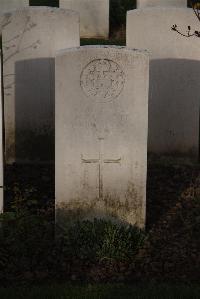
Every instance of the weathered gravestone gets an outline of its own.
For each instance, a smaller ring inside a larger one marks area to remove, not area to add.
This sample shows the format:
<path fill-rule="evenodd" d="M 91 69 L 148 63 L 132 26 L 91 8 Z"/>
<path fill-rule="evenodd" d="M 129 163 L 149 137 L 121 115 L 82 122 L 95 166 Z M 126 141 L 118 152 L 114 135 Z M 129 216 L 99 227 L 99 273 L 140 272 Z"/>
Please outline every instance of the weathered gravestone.
<path fill-rule="evenodd" d="M 29 6 L 29 0 L 0 0 L 0 14 L 2 14 L 8 12 L 10 10 L 22 8 L 28 6 Z"/>
<path fill-rule="evenodd" d="M 109 0 L 60 0 L 60 7 L 63 8 L 71 9 L 80 13 L 80 36 L 84 38 L 90 38 L 94 37 L 99 38 L 108 38 L 109 32 Z"/>
<path fill-rule="evenodd" d="M 3 41 L 3 59 L 5 110 L 6 155 L 7 162 L 34 162 L 32 161 L 44 162 L 54 160 L 54 108 L 55 102 L 54 87 L 55 83 L 54 64 L 54 58 L 57 50 L 69 47 L 78 46 L 80 42 L 79 33 L 79 17 L 78 13 L 68 10 L 56 8 L 38 7 L 31 7 L 9 13 L 4 16 L 4 23 L 2 35 Z"/>
<path fill-rule="evenodd" d="M 81 217 L 102 217 L 106 216 L 137 225 L 142 228 L 145 224 L 145 207 L 147 156 L 147 130 L 148 108 L 148 56 L 145 51 L 133 50 L 117 47 L 89 46 L 61 52 L 56 58 L 56 193 L 57 220 L 61 225 L 68 221 Z"/>
<path fill-rule="evenodd" d="M 127 23 L 127 46 L 146 49 L 151 53 L 150 60 L 150 77 L 149 110 L 149 139 L 148 150 L 156 154 L 187 155 L 196 159 L 199 153 L 199 118 L 200 96 L 200 39 L 195 37 L 190 39 L 179 35 L 175 32 L 171 30 L 172 24 L 178 24 L 180 30 L 187 32 L 188 25 L 191 25 L 192 30 L 198 27 L 198 22 L 192 10 L 188 8 L 175 8 L 173 7 L 163 8 L 155 7 L 157 8 L 139 9 L 128 12 Z"/>
<path fill-rule="evenodd" d="M 4 196 L 3 183 L 4 185 L 4 175 L 3 158 L 3 106 L 2 97 L 2 93 L 0 93 L 0 213 L 2 213 L 3 212 Z M 0 91 L 2 87 L 1 81 L 2 83 L 1 76 L 1 57 L 0 59 Z"/>
<path fill-rule="evenodd" d="M 137 0 L 137 8 L 154 7 L 168 7 L 172 6 L 177 7 L 187 7 L 187 0 Z"/>

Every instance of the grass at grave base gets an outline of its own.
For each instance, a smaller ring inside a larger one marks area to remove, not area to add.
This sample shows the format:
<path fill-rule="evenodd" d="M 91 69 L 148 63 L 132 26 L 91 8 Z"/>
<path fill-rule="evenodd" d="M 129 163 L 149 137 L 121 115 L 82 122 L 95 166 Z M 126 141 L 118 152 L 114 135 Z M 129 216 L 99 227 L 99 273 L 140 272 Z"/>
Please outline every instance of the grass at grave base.
<path fill-rule="evenodd" d="M 196 299 L 200 298 L 200 286 L 194 285 L 176 285 L 172 286 L 170 285 L 147 285 L 135 286 L 120 284 L 114 284 L 84 285 L 80 286 L 74 285 L 54 285 L 50 284 L 50 286 L 26 287 L 11 288 L 7 289 L 0 288 L 0 298 L 5 299 L 36 299 L 34 298 L 41 299 L 134 299 L 132 298 L 139 299 L 182 299 L 191 298 Z"/>

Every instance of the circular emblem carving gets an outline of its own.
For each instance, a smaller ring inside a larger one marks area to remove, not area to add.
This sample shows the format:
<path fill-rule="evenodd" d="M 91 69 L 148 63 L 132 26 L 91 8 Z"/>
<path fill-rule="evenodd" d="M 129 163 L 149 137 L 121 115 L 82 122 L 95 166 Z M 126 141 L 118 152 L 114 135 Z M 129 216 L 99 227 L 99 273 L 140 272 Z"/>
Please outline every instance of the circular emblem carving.
<path fill-rule="evenodd" d="M 87 96 L 99 99 L 101 101 L 108 101 L 119 96 L 123 89 L 125 80 L 125 76 L 123 71 L 117 63 L 111 60 L 105 59 L 97 59 L 90 62 L 83 70 L 81 76 L 81 86 L 84 92 Z"/>

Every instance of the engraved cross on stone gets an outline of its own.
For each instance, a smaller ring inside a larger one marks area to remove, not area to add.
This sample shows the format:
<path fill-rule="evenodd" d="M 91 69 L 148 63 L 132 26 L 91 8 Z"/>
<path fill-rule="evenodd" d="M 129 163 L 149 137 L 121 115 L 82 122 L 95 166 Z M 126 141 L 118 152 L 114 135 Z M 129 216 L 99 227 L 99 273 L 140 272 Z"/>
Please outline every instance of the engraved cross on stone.
<path fill-rule="evenodd" d="M 81 157 L 82 163 L 91 164 L 98 164 L 99 182 L 99 198 L 102 199 L 103 199 L 103 168 L 104 164 L 109 164 L 111 163 L 118 164 L 121 162 L 121 158 L 117 159 L 104 159 L 103 156 L 103 142 L 104 138 L 99 138 L 100 146 L 99 154 L 99 158 L 97 159 L 84 159 L 83 156 Z"/>

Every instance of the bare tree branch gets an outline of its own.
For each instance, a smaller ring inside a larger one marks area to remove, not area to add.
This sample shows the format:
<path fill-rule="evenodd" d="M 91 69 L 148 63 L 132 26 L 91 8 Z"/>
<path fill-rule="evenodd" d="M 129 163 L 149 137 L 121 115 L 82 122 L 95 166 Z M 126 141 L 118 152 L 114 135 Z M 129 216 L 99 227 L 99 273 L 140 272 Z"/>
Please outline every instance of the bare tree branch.
<path fill-rule="evenodd" d="M 177 25 L 175 23 L 171 28 L 172 30 L 176 32 L 180 35 L 184 37 L 190 38 L 191 37 L 200 37 L 200 31 L 197 30 L 191 31 L 191 27 L 192 26 L 188 25 L 188 31 L 185 33 L 184 33 L 179 30 Z M 197 0 L 191 0 L 191 5 L 194 12 L 194 13 L 199 21 L 200 23 L 200 0 L 196 1 Z"/>

